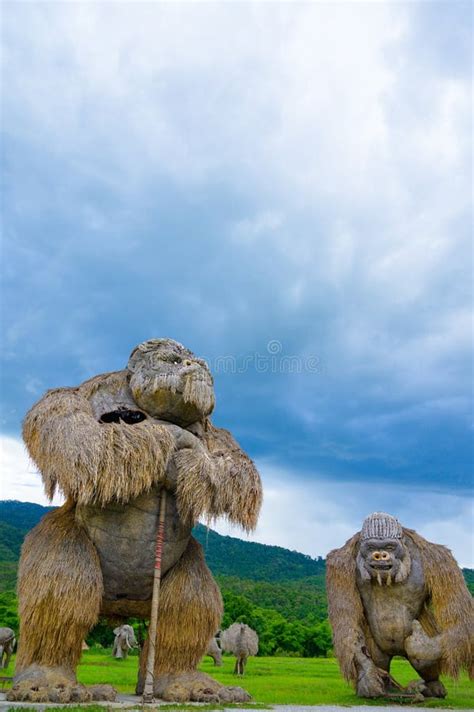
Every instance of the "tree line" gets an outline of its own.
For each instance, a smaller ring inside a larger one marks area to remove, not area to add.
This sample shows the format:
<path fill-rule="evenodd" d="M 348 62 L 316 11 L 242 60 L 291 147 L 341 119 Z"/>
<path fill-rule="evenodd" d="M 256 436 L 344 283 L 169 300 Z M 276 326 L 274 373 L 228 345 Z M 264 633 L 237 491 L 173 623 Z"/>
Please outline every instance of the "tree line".
<path fill-rule="evenodd" d="M 247 623 L 256 631 L 259 637 L 259 655 L 266 656 L 280 655 L 310 657 L 326 657 L 331 650 L 331 632 L 327 620 L 312 623 L 298 620 L 288 621 L 278 610 L 257 606 L 244 596 L 223 590 L 224 614 L 221 628 L 226 628 L 236 621 Z M 19 625 L 16 594 L 10 591 L 0 593 L 0 625 L 10 627 L 18 633 Z M 88 646 L 112 647 L 113 642 L 113 626 L 101 620 L 90 632 L 86 639 Z M 133 625 L 139 642 L 143 642 L 146 634 L 146 625 L 141 621 L 132 618 L 129 622 Z"/>

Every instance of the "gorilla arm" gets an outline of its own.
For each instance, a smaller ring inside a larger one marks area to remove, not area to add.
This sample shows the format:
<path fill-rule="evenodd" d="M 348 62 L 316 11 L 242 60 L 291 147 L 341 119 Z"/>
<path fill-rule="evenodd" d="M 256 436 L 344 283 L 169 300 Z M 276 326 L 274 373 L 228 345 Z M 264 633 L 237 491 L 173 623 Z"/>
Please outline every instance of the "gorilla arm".
<path fill-rule="evenodd" d="M 247 532 L 255 528 L 262 500 L 262 493 L 260 477 L 252 461 L 242 450 L 228 431 L 215 427 L 208 421 L 202 440 L 192 436 L 197 443 L 192 447 L 184 447 L 177 452 L 174 458 L 178 471 L 177 492 L 178 508 L 183 519 L 194 521 L 203 515 L 211 519 L 225 515 L 231 522 L 241 525 Z"/>
<path fill-rule="evenodd" d="M 410 537 L 420 551 L 428 593 L 428 608 L 426 614 L 419 618 L 424 631 L 420 630 L 420 626 L 414 626 L 413 634 L 406 639 L 406 645 L 418 656 L 435 657 L 438 650 L 441 672 L 452 677 L 457 678 L 461 670 L 466 669 L 473 678 L 473 652 L 474 618 L 473 599 L 466 586 L 462 573 L 450 551 L 446 547 L 429 542 L 412 530 L 404 529 L 404 535 Z M 427 652 L 423 653 L 423 639 Z"/>
<path fill-rule="evenodd" d="M 342 673 L 346 680 L 355 684 L 358 694 L 365 697 L 374 697 L 383 695 L 385 690 L 384 677 L 370 657 L 370 641 L 366 639 L 365 631 L 367 627 L 365 623 L 365 615 L 356 582 L 356 559 L 359 534 L 355 534 L 344 546 L 329 553 L 326 560 L 326 583 L 328 599 L 328 614 L 332 629 L 334 650 Z"/>
<path fill-rule="evenodd" d="M 418 670 L 422 670 L 431 666 L 439 662 L 442 656 L 441 639 L 440 635 L 431 636 L 427 634 L 421 624 L 418 620 L 414 620 L 413 623 L 412 633 L 405 639 L 404 644 L 405 650 L 411 663 Z"/>
<path fill-rule="evenodd" d="M 23 424 L 23 436 L 30 456 L 40 470 L 47 496 L 52 499 L 57 488 L 67 497 L 80 504 L 94 503 L 104 505 L 112 500 L 127 502 L 150 488 L 156 483 L 163 481 L 168 461 L 174 448 L 174 438 L 166 428 L 149 420 L 145 420 L 132 426 L 122 423 L 99 423 L 87 398 L 82 395 L 79 388 L 60 388 L 48 392 L 28 411 Z"/>
<path fill-rule="evenodd" d="M 205 438 L 208 449 L 214 461 L 217 472 L 216 491 L 214 506 L 216 512 L 216 516 L 225 515 L 231 522 L 239 524 L 245 531 L 252 531 L 256 526 L 262 502 L 262 488 L 259 474 L 253 462 L 241 448 L 228 430 L 215 427 L 208 421 Z"/>

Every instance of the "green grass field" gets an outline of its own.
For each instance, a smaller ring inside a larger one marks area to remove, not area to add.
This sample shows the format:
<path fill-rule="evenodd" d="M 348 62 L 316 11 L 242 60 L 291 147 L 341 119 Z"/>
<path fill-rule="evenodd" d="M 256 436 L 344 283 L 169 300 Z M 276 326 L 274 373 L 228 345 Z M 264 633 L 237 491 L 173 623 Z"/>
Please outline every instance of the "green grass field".
<path fill-rule="evenodd" d="M 245 678 L 238 682 L 233 675 L 233 657 L 224 657 L 223 667 L 214 667 L 212 659 L 205 659 L 200 668 L 226 685 L 242 684 L 254 698 L 255 702 L 266 704 L 298 704 L 307 705 L 330 704 L 352 705 L 363 704 L 380 704 L 380 702 L 360 700 L 353 691 L 341 678 L 336 661 L 332 659 L 312 659 L 275 657 L 267 658 L 253 658 L 249 660 Z M 120 692 L 132 694 L 135 686 L 138 660 L 138 656 L 131 656 L 126 661 L 114 660 L 108 650 L 94 651 L 85 651 L 78 672 L 79 680 L 85 684 L 109 683 L 115 686 Z M 456 683 L 444 680 L 449 694 L 446 700 L 432 700 L 422 704 L 421 707 L 438 707 L 464 709 L 474 708 L 474 689 L 468 678 L 464 676 Z M 395 660 L 392 667 L 392 674 L 403 685 L 416 678 L 416 674 L 405 660 Z M 13 675 L 13 664 L 10 665 L 3 675 Z"/>

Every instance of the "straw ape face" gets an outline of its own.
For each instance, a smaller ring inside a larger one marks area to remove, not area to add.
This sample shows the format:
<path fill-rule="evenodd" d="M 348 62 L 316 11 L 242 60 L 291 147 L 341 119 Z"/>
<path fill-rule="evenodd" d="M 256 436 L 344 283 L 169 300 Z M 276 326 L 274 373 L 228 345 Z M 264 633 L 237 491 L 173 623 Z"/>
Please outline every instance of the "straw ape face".
<path fill-rule="evenodd" d="M 130 374 L 130 387 L 134 398 L 139 407 L 155 418 L 171 421 L 182 426 L 187 426 L 206 417 L 212 412 L 215 403 L 212 376 L 205 361 L 196 357 L 193 353 L 177 342 L 170 339 L 152 339 L 137 346 L 131 354 L 127 368 Z"/>
<path fill-rule="evenodd" d="M 400 583 L 408 577 L 411 567 L 411 561 L 409 551 L 403 540 L 392 538 L 370 538 L 361 542 L 356 562 L 358 571 L 362 579 L 366 581 L 371 579 L 377 581 L 379 585 L 389 585 L 393 582 Z"/>
<path fill-rule="evenodd" d="M 385 584 L 389 586 L 394 582 L 400 583 L 406 580 L 410 573 L 411 567 L 411 559 L 406 543 L 403 539 L 403 530 L 399 522 L 395 517 L 383 512 L 375 512 L 364 519 L 361 532 L 359 549 L 356 561 L 358 573 L 362 581 L 376 580 L 380 586 Z"/>

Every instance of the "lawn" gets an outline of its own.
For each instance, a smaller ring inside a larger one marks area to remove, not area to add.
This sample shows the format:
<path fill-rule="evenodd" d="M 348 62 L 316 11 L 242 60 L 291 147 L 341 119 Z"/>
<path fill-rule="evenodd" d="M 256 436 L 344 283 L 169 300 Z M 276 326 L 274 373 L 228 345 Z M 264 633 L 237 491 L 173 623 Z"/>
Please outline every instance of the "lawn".
<path fill-rule="evenodd" d="M 268 704 L 300 704 L 304 705 L 335 704 L 347 705 L 370 704 L 371 701 L 361 700 L 356 697 L 351 689 L 341 678 L 336 661 L 332 659 L 313 659 L 274 657 L 268 658 L 260 657 L 249 659 L 245 678 L 238 682 L 233 675 L 233 658 L 225 656 L 222 668 L 214 667 L 212 659 L 207 659 L 201 664 L 201 669 L 227 685 L 242 684 L 252 695 L 256 702 Z M 127 661 L 114 660 L 107 650 L 93 651 L 85 651 L 78 671 L 79 680 L 85 684 L 109 683 L 115 686 L 120 692 L 133 693 L 136 680 L 138 656 L 130 656 Z M 433 700 L 423 703 L 422 707 L 438 707 L 464 709 L 474 709 L 474 693 L 473 686 L 464 675 L 458 683 L 444 680 L 449 694 L 446 700 Z M 392 673 L 400 683 L 405 684 L 417 676 L 405 660 L 395 660 L 392 667 Z M 12 666 L 7 671 L 3 671 L 3 675 L 12 675 Z"/>

